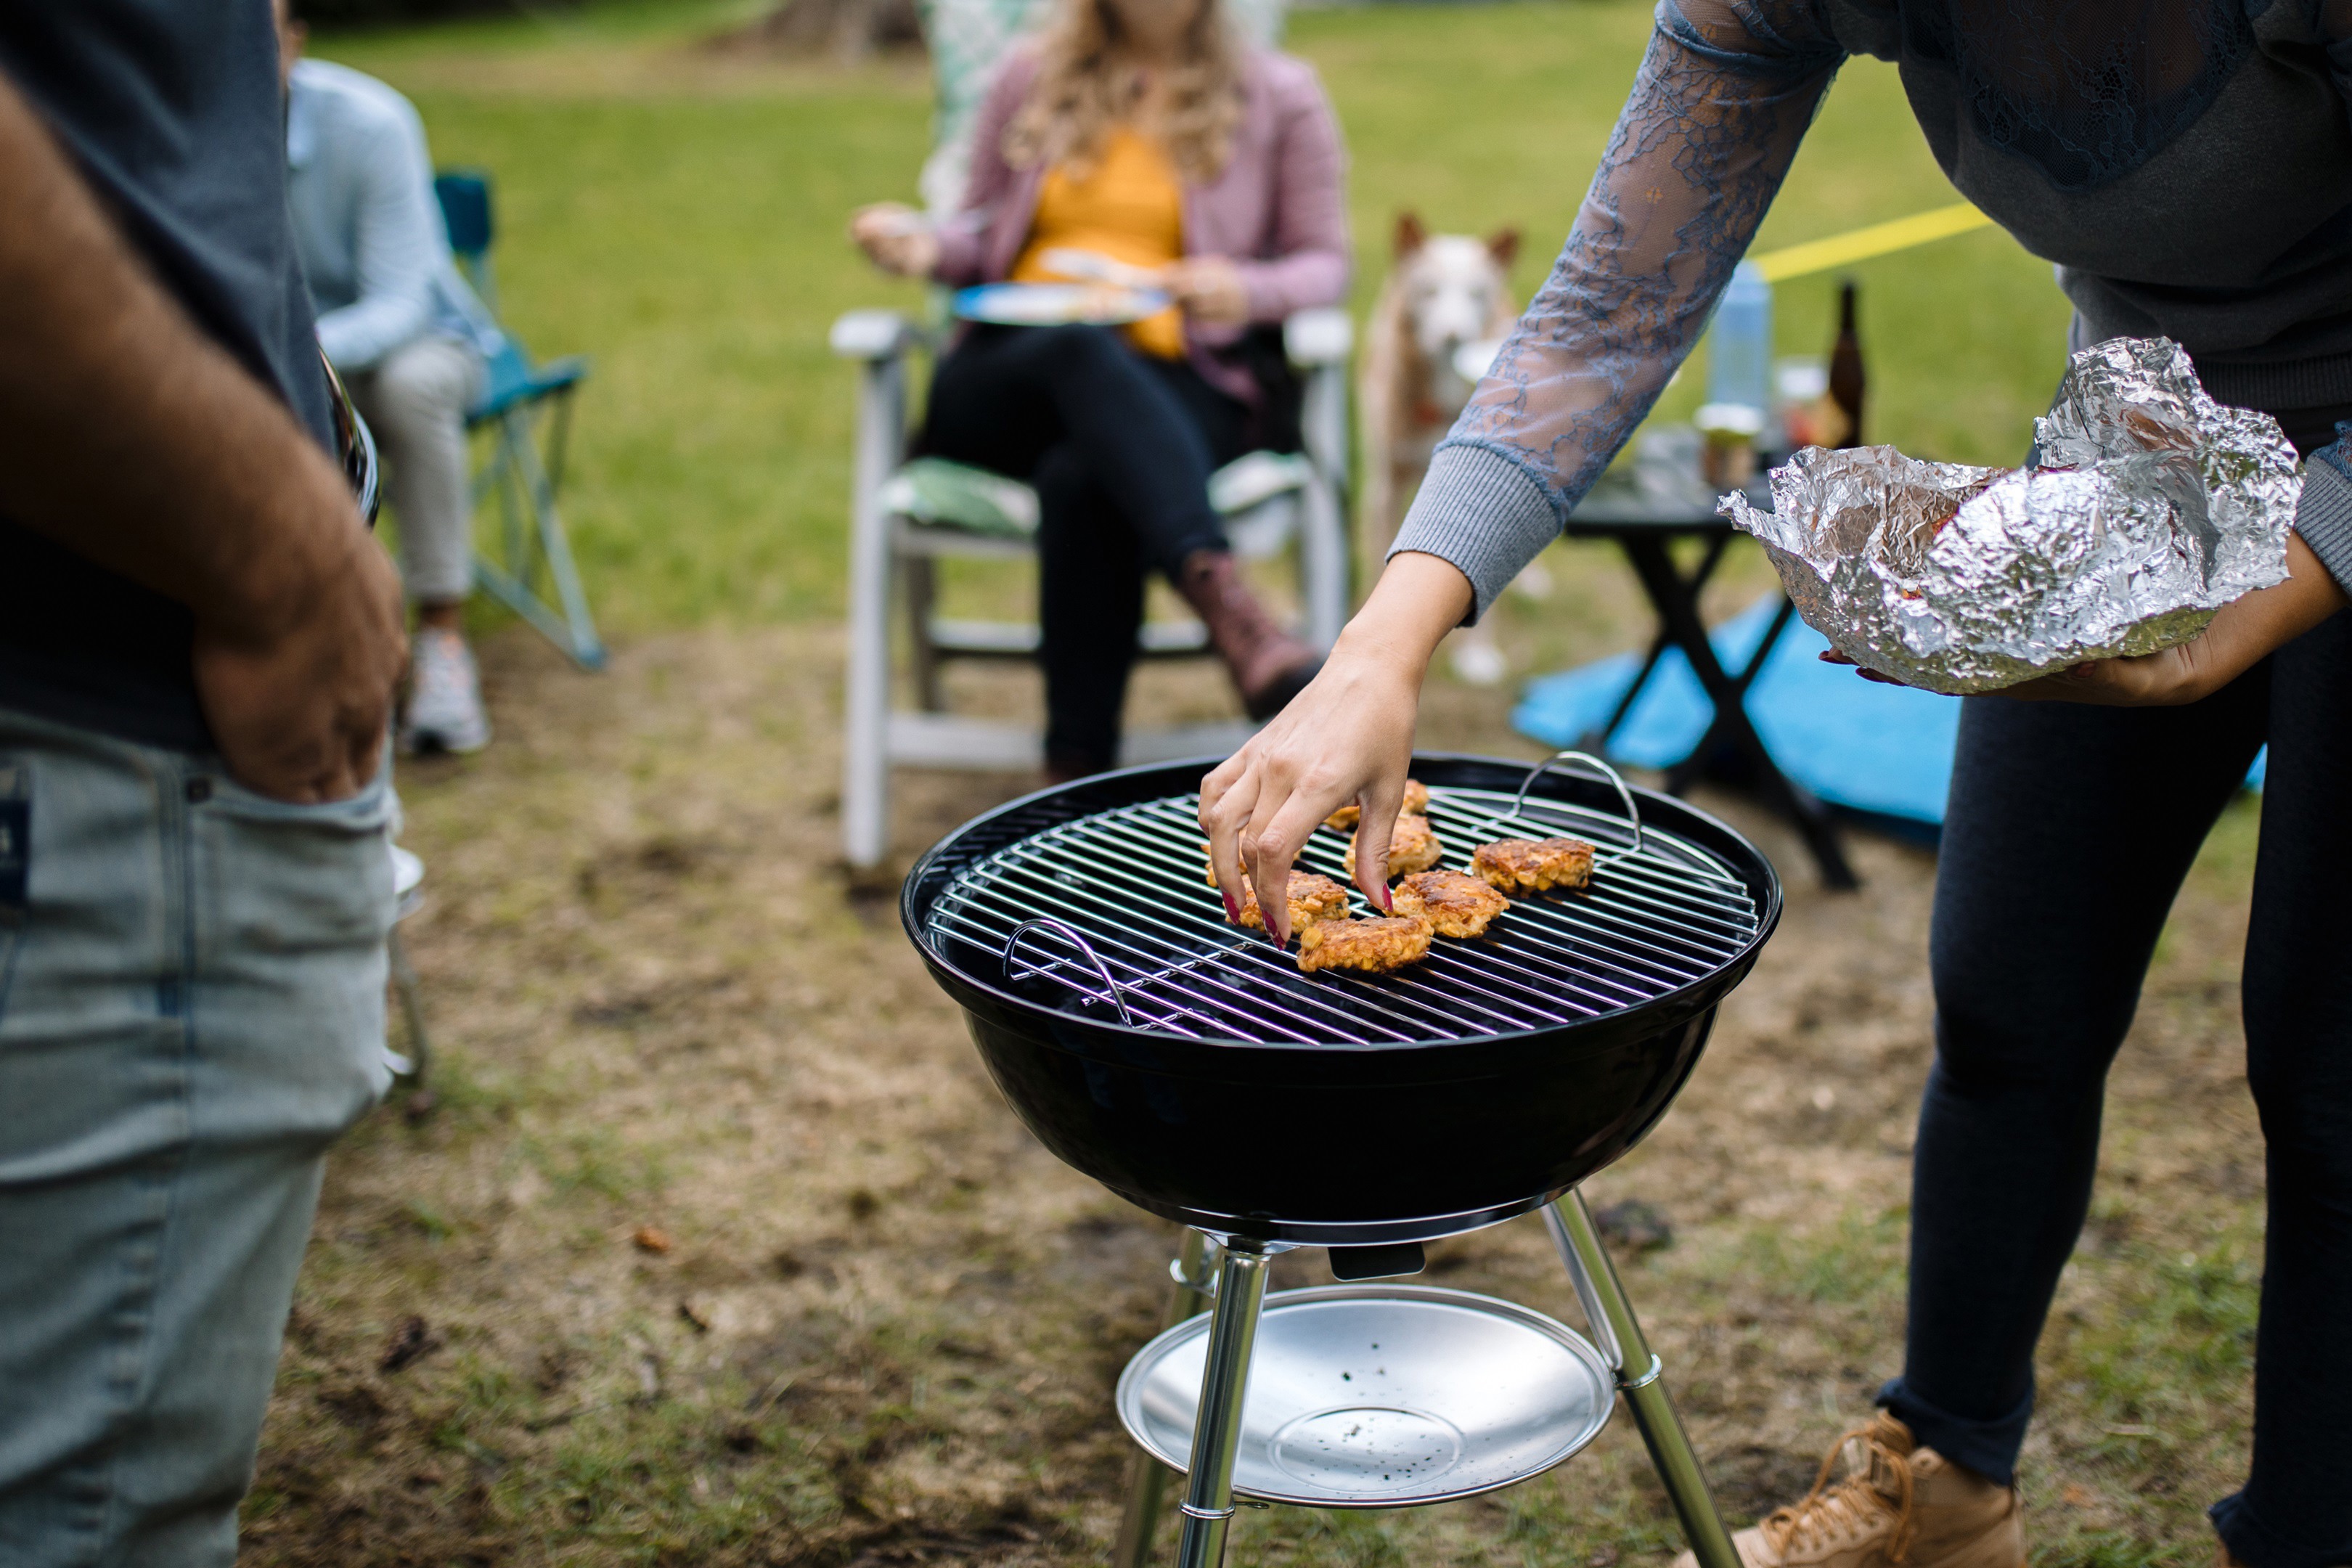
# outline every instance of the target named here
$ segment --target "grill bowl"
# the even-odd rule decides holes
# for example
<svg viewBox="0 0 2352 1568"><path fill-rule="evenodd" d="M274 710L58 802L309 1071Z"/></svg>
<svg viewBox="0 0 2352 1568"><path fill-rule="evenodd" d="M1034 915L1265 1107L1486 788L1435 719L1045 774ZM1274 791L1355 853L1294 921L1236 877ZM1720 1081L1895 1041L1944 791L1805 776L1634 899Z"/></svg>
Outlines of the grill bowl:
<svg viewBox="0 0 2352 1568"><path fill-rule="evenodd" d="M1500 942L1447 945L1429 981L1344 981L1298 976L1269 946L1183 910L1215 900L1201 880L1197 830L1184 839L1179 820L1211 759L1110 773L1021 798L956 830L918 862L901 892L902 921L936 980L962 1007L985 1067L1016 1113L1054 1154L1149 1211L1214 1232L1327 1247L1423 1240L1478 1228L1535 1207L1615 1161L1657 1122L1697 1061L1721 997L1744 978L1780 913L1780 882L1765 858L1726 825L1669 796L1636 790L1647 848L1630 866L1598 869L1592 893L1546 895L1572 919L1601 910L1621 928L1659 900L1643 893L1685 868L1740 915L1696 958L1662 931L1638 931L1638 942L1673 957L1638 997L1615 1005L1604 990L1528 1026L1526 1008L1481 1009L1478 987L1550 918L1533 900L1498 922ZM1224 1013L1171 1008L1142 985L1123 989L1130 1022L1072 952L1045 976L1034 973L1057 948L1050 938L1016 966L971 916L974 889L1041 846L1129 821L1146 806L1169 843L1118 858L1119 838L1094 837L1095 859L1060 856L1053 894L1096 910L1096 940L1117 950L1120 907L1199 932L1202 952L1231 949L1183 978L1230 975L1224 990L1250 1004L1336 1008L1328 1038L1253 1038ZM1545 773L1528 792L1538 820L1611 847L1631 842L1612 787L1583 777ZM1437 792L1441 833L1455 795L1488 821L1528 775L1526 763L1424 753L1412 771ZM1461 1016L1441 1028L1426 997L1459 994ZM1321 833L1310 856L1336 861L1340 838ZM1461 866L1470 847L1454 826L1445 863Z"/></svg>

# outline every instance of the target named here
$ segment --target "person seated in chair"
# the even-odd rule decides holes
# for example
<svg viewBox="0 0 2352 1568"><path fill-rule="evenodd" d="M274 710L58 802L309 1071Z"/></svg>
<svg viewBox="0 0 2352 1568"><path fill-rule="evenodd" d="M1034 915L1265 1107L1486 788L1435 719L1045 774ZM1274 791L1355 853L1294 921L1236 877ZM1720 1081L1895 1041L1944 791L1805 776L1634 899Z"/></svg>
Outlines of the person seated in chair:
<svg viewBox="0 0 2352 1568"><path fill-rule="evenodd" d="M373 432L386 468L386 496L399 521L402 571L420 622L412 644L412 688L399 732L404 751L469 752L486 746L490 733L474 659L462 634L462 610L471 584L471 528L466 413L481 391L486 357L498 347L498 329L456 270L436 199L422 123L410 102L384 83L339 65L300 58L307 30L284 0L276 0L281 67L287 77L289 196L300 262L318 310L318 340Z"/></svg>
<svg viewBox="0 0 2352 1568"><path fill-rule="evenodd" d="M1339 301L1348 277L1341 138L1312 69L1293 58L1244 46L1217 0L1066 0L1045 33L1003 65L977 121L968 190L960 211L937 226L896 203L861 209L852 236L883 268L951 283L1065 280L1063 251L1081 251L1156 275L1175 304L1125 328L972 326L940 363L932 384L921 451L1028 480L1040 494L1041 616L1047 709L1046 772L1058 781L1115 765L1120 710L1143 613L1144 570L1159 569L1201 616L1252 718L1268 718L1306 685L1320 663L1314 648L1281 626L1240 576L1206 483L1217 465L1280 440L1287 369L1278 348L1279 323L1293 311Z"/></svg>

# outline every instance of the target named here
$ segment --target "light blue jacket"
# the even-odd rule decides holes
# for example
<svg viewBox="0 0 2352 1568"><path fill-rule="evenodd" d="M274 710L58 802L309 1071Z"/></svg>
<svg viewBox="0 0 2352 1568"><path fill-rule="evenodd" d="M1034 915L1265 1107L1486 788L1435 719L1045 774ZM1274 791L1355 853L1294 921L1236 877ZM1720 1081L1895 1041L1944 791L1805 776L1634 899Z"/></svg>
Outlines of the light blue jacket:
<svg viewBox="0 0 2352 1568"><path fill-rule="evenodd" d="M455 340L490 358L502 344L495 321L456 269L433 184L433 174L421 121L406 99L379 80L331 62L305 59L293 66L288 117L289 192L297 247L318 312L318 340L330 361L343 374L368 371L394 351L428 335Z"/></svg>

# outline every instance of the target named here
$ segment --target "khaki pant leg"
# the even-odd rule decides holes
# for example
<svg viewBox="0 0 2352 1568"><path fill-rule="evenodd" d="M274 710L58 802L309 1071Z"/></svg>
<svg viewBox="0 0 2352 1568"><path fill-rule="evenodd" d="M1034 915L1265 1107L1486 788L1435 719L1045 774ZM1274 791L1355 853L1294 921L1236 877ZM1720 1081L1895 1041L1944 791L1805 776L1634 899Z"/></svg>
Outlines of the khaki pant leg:
<svg viewBox="0 0 2352 1568"><path fill-rule="evenodd" d="M479 389L483 367L473 351L447 339L426 337L395 351L372 371L349 378L351 395L371 426L386 466L386 497L398 520L404 575L410 598L426 604L447 604L465 599L470 586L470 492L464 416Z"/></svg>

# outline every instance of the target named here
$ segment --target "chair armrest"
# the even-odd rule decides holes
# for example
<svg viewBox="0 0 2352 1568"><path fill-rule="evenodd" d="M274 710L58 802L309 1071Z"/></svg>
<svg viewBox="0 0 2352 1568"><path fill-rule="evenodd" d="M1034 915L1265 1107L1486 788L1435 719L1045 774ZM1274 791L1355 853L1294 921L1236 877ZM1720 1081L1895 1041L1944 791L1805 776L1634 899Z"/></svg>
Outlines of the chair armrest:
<svg viewBox="0 0 2352 1568"><path fill-rule="evenodd" d="M1285 350L1293 363L1302 368L1344 365L1352 351L1353 321L1344 310L1328 307L1296 311L1284 321Z"/></svg>
<svg viewBox="0 0 2352 1568"><path fill-rule="evenodd" d="M898 358L924 340L920 328L898 311L878 309L850 310L835 320L829 332L830 351L839 357L872 363Z"/></svg>

